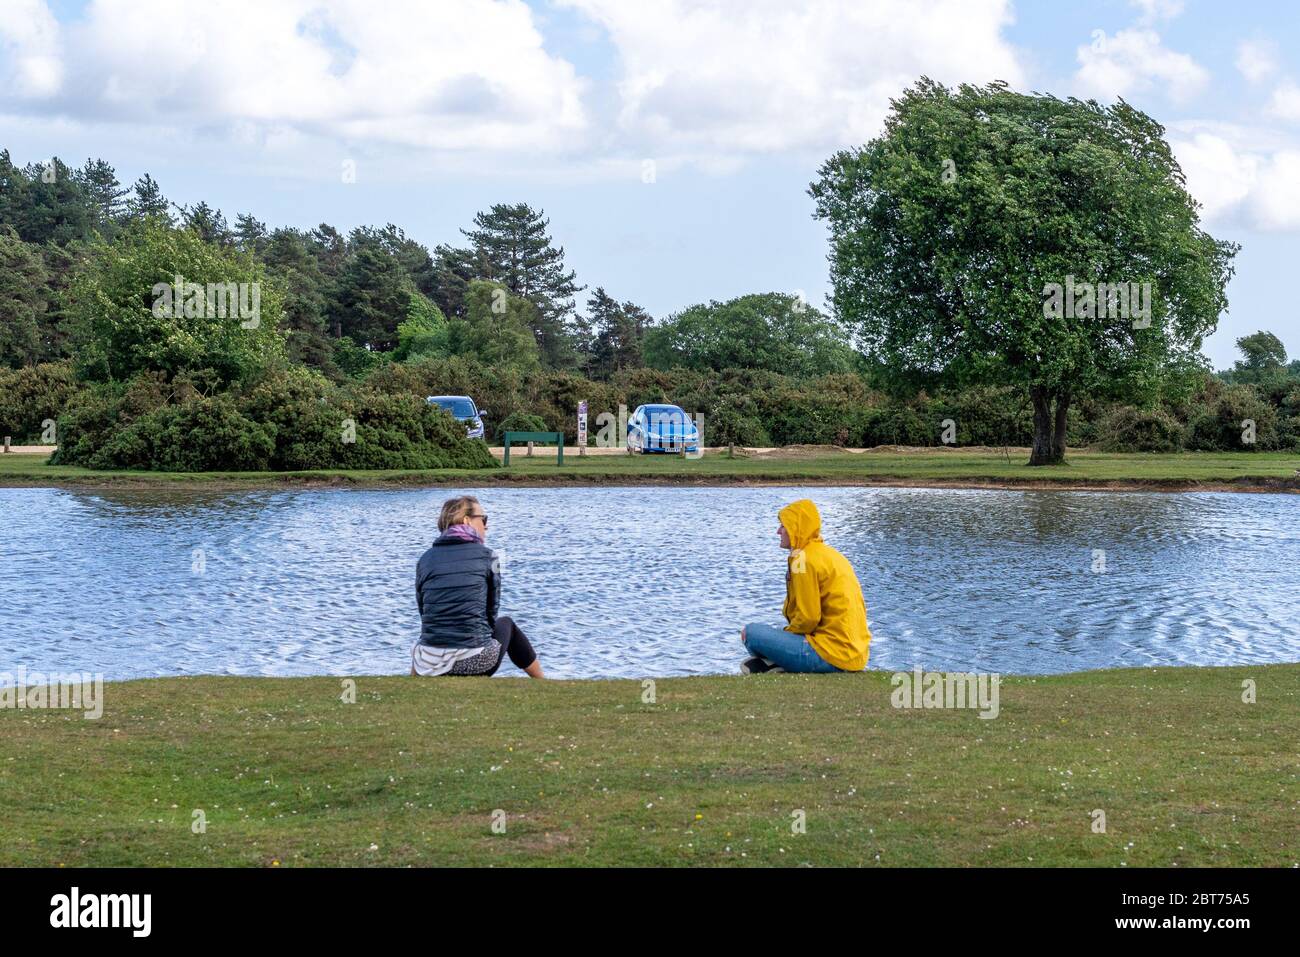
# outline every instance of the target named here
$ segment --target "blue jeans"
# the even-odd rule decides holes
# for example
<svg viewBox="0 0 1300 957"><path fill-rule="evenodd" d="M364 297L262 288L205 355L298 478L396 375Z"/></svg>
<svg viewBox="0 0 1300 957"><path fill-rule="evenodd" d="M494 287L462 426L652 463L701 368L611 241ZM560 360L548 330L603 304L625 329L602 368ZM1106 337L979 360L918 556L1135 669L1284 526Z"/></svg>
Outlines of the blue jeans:
<svg viewBox="0 0 1300 957"><path fill-rule="evenodd" d="M745 626L745 646L750 653L767 659L790 673L834 673L840 670L823 659L803 635L796 634L761 623L752 623Z"/></svg>

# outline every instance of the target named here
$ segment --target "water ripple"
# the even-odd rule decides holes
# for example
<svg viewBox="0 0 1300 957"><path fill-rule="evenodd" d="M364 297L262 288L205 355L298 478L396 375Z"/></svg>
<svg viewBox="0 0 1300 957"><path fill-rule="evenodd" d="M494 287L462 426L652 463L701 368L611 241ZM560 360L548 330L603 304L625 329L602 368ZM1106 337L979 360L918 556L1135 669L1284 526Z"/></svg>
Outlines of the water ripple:
<svg viewBox="0 0 1300 957"><path fill-rule="evenodd" d="M741 654L736 632L748 620L779 622L785 562L776 542L776 510L794 497L813 497L823 511L827 539L852 559L864 587L873 634L871 667L1047 673L1116 666L1296 661L1300 656L1295 597L1300 594L1300 502L1282 495L821 488L475 489L491 516L491 544L500 551L506 582L502 607L533 637L549 673L561 677L626 677L732 672ZM267 675L402 673L416 629L413 564L434 536L438 508L452 490L305 490L238 493L133 492L89 494L47 489L2 489L5 534L0 540L0 668L99 671L112 678L207 673Z"/></svg>

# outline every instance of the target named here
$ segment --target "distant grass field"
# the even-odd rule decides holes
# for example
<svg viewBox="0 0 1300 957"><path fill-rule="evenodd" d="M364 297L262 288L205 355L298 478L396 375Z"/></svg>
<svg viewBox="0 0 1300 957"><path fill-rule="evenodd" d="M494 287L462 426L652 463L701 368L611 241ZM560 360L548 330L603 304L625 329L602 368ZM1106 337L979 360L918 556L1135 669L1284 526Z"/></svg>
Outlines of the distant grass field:
<svg viewBox="0 0 1300 957"><path fill-rule="evenodd" d="M341 678L181 678L108 684L100 721L67 712L0 709L0 865L236 865L474 865L1297 866L1300 862L1300 664L1225 668L1142 669L1003 680L998 718L982 720L975 711L894 709L889 674L658 679L651 703L641 682L356 678L356 703L343 703ZM1256 682L1258 703L1242 703L1244 680ZM1094 833L1095 811L1105 812L1105 833ZM198 809L207 817L204 834L192 829Z"/></svg>
<svg viewBox="0 0 1300 957"><path fill-rule="evenodd" d="M1300 455L1289 453L1216 453L1126 454L1073 451L1065 465L1030 468L1026 450L1001 451L946 449L886 450L861 453L814 451L728 457L725 452L711 452L696 460L673 456L579 455L567 449L563 466L557 466L553 450L540 450L530 459L517 449L508 468L473 470L335 470L292 472L219 472L187 473L104 471L46 464L43 455L0 455L0 486L136 486L330 484L382 486L388 485L593 484L665 483L682 484L779 483L800 484L919 484L1192 488L1200 485L1300 490Z"/></svg>

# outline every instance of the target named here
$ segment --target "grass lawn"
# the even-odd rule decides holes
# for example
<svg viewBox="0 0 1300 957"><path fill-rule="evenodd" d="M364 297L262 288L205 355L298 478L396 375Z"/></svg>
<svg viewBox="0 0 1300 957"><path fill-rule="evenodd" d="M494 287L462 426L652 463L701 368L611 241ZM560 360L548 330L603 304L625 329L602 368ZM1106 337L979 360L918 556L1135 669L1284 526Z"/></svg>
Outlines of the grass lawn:
<svg viewBox="0 0 1300 957"><path fill-rule="evenodd" d="M1289 453L1232 453L1121 454L1073 451L1065 465L1032 468L1026 465L1027 450L1002 451L947 449L880 450L862 453L790 450L769 454L728 457L725 452L711 452L697 460L665 455L641 456L608 455L579 457L570 449L561 468L550 449L527 459L522 449L513 452L510 468L474 470L432 470L172 473L92 470L75 467L46 465L44 455L0 455L0 486L183 486L189 484L236 486L278 484L408 485L573 484L698 483L968 485L1119 487L1183 489L1209 486L1243 489L1300 490L1300 455Z"/></svg>
<svg viewBox="0 0 1300 957"><path fill-rule="evenodd" d="M1230 668L1145 669L1003 679L999 718L985 721L974 711L894 709L889 674L658 679L652 704L637 681L444 680L359 676L355 704L341 702L341 678L182 678L109 684L100 721L63 711L0 710L0 865L896 865L1298 866L1300 664ZM1258 703L1242 703L1242 681L1257 682ZM191 832L195 809L206 813L206 833ZM1105 811L1106 833L1092 832L1094 809ZM797 811L806 815L806 833L791 832ZM504 812L505 833L493 833L492 814Z"/></svg>

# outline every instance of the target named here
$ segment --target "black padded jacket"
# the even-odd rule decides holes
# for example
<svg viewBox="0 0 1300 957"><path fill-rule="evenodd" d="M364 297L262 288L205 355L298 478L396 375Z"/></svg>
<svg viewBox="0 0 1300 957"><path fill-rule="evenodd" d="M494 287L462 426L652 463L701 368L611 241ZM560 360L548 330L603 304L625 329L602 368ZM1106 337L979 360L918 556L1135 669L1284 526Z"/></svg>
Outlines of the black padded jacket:
<svg viewBox="0 0 1300 957"><path fill-rule="evenodd" d="M494 552L482 543L442 534L418 561L416 572L416 598L421 617L421 643L440 647L475 647L485 645L491 640L498 611L501 579L499 562Z"/></svg>

